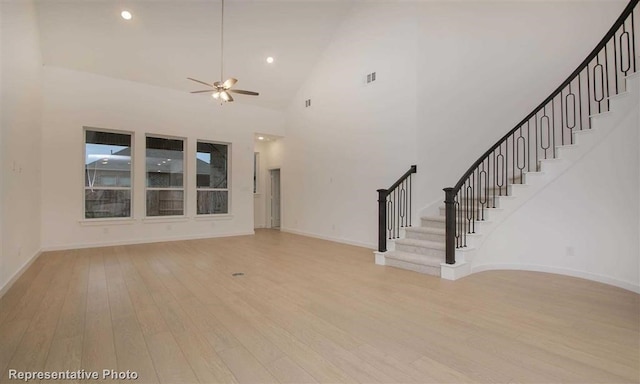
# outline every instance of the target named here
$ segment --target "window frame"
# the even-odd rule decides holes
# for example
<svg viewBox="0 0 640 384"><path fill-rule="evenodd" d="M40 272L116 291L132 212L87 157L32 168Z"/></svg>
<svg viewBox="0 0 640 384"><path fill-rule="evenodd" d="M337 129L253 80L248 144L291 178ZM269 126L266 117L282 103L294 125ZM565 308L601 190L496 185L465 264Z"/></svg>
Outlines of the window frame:
<svg viewBox="0 0 640 384"><path fill-rule="evenodd" d="M134 206L135 202L134 195L134 186L135 178L134 174L135 164L134 160L135 142L135 132L131 131L87 126L83 126L82 133L83 137L82 162L82 209L80 222L106 222L129 221L134 220ZM86 191L92 187L86 185L87 171L85 162L87 155L87 131L128 135L131 139L130 149L131 153L130 158L129 187L105 186L92 189L97 190L129 190L129 216L107 217L102 218L98 217L90 218L86 217L87 212L86 197Z"/></svg>
<svg viewBox="0 0 640 384"><path fill-rule="evenodd" d="M145 220L151 220L174 219L187 218L187 182L188 166L186 157L188 146L188 139L184 137L165 135L159 134L147 133L145 134L144 155L145 165L144 174L144 182L145 186L144 197L145 202L144 207L145 214L144 215ZM173 140L179 140L183 142L182 149L182 187L149 187L148 179L147 160L147 138L151 138ZM148 191L182 191L182 214L172 215L156 215L150 216L148 210Z"/></svg>
<svg viewBox="0 0 640 384"><path fill-rule="evenodd" d="M231 160L232 148L232 143L219 141L200 139L196 139L195 161L196 161L195 170L196 175L195 180L195 193L196 197L195 206L195 218L228 216L232 214L231 183L231 168L232 164ZM226 171L227 188L198 187L198 172L197 168L198 154L198 143L223 145L227 147ZM198 191L216 191L227 192L227 212L223 213L198 213Z"/></svg>

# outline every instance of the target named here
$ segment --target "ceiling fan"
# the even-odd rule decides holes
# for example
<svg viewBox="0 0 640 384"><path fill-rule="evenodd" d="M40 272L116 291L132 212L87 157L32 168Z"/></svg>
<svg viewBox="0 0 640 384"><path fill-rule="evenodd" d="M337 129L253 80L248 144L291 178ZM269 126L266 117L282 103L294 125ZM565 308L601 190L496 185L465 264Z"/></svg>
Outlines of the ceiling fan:
<svg viewBox="0 0 640 384"><path fill-rule="evenodd" d="M238 80L234 78L230 78L224 81L217 81L212 84L189 77L187 79L207 86L212 88L206 90L192 91L191 93L212 93L213 98L222 102L233 102L234 100L230 93L243 94L245 95L258 96L258 92L235 89L232 88ZM222 0L221 5L221 51L220 78L223 79L224 49L224 0Z"/></svg>

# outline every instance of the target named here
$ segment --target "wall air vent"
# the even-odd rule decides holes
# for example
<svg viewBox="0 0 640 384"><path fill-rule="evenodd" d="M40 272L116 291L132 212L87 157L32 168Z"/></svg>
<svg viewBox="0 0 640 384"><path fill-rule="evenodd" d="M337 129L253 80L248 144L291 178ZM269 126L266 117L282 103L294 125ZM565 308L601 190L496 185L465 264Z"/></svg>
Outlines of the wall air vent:
<svg viewBox="0 0 640 384"><path fill-rule="evenodd" d="M376 79L376 72L373 72L366 75L366 84L368 84L374 82Z"/></svg>
<svg viewBox="0 0 640 384"><path fill-rule="evenodd" d="M305 99L305 107L310 107L311 105L311 99L307 99L306 101Z"/></svg>

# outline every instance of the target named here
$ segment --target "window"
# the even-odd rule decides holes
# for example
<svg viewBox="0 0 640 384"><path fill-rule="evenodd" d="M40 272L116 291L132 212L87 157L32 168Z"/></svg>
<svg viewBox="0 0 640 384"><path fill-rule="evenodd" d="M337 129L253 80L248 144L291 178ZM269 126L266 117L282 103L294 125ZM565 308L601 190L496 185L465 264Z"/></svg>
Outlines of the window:
<svg viewBox="0 0 640 384"><path fill-rule="evenodd" d="M153 137L146 137L146 216L179 216L184 215L184 141L180 139Z"/></svg>
<svg viewBox="0 0 640 384"><path fill-rule="evenodd" d="M197 215L212 214L224 214L229 213L228 159L229 146L227 144L203 142L197 141Z"/></svg>
<svg viewBox="0 0 640 384"><path fill-rule="evenodd" d="M108 218L118 218L131 217L131 170L132 134L96 131L87 129L85 133L85 172L84 215L85 219Z"/></svg>

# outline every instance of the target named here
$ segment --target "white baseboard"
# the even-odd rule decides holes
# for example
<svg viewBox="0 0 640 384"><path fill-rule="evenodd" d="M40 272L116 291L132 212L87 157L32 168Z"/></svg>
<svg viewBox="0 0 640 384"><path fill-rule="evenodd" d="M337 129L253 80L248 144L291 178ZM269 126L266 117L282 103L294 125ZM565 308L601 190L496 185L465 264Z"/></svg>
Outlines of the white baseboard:
<svg viewBox="0 0 640 384"><path fill-rule="evenodd" d="M285 232L315 238L325 240L356 246L372 249L377 249L377 244L367 243L346 239L327 236L297 230L289 228L282 227L279 229L283 232Z"/></svg>
<svg viewBox="0 0 640 384"><path fill-rule="evenodd" d="M27 260L0 289L0 297L1 299L4 295L21 276L42 253L42 250L39 250Z"/></svg>
<svg viewBox="0 0 640 384"><path fill-rule="evenodd" d="M614 286L637 293L640 293L640 285L606 276L587 272L557 267L531 264L515 264L506 263L502 264L485 264L473 267L471 273L475 273L492 270L524 270L529 271L550 273L564 275L581 278Z"/></svg>
<svg viewBox="0 0 640 384"><path fill-rule="evenodd" d="M125 245L143 244L174 241L191 240L224 237L242 236L249 235L254 235L256 231L252 231L236 232L216 234L203 234L188 236L184 236L166 237L154 239L121 240L113 241L90 243L80 243L60 245L55 245L43 246L42 252L49 251L54 251L74 249L95 248L101 247Z"/></svg>

